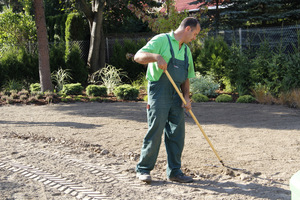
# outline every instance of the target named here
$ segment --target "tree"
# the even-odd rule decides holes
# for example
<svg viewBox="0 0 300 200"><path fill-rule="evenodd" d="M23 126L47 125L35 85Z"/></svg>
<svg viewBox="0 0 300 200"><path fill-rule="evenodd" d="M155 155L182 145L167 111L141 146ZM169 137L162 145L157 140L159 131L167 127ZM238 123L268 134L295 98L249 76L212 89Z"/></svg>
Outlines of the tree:
<svg viewBox="0 0 300 200"><path fill-rule="evenodd" d="M220 30L219 29L220 23L220 11L219 6L226 3L226 1L222 0L196 0L190 3L191 4L198 4L200 3L199 9L202 9L206 7L206 8L211 5L215 5L216 7L209 12L202 12L205 13L208 17L208 21L211 21L213 25L213 28L214 26L216 31Z"/></svg>
<svg viewBox="0 0 300 200"><path fill-rule="evenodd" d="M101 68L105 66L105 41L103 35L104 35L103 31L103 27L104 11L105 7L111 8L118 4L122 3L122 5L127 5L130 0L108 0L110 1L104 0L74 0L79 10L83 12L85 16L89 23L91 37L90 38L90 44L87 64L90 68L92 72L94 72ZM134 3L141 6L146 3L151 3L153 0L142 0Z"/></svg>
<svg viewBox="0 0 300 200"><path fill-rule="evenodd" d="M183 19L189 15L186 11L180 13L176 10L174 0L167 0L164 6L166 11L166 12L155 11L152 7L147 5L145 6L141 9L132 4L131 3L128 7L138 18L142 19L143 22L147 22L151 30L156 33L163 33L168 32L173 29L179 26L179 25Z"/></svg>
<svg viewBox="0 0 300 200"><path fill-rule="evenodd" d="M230 0L230 4L226 5L228 6L225 12L221 12L225 23L232 27L255 26L268 26L281 25L282 23L286 23L290 24L291 23L295 24L300 22L300 1L290 0L259 0L261 1L253 0Z"/></svg>
<svg viewBox="0 0 300 200"><path fill-rule="evenodd" d="M3 12L1 13L0 14L0 42L2 45L6 43L8 44L12 44L25 47L24 46L29 43L27 42L32 42L32 43L36 41L36 29L33 17L25 13L14 13L11 9L5 8Z"/></svg>
<svg viewBox="0 0 300 200"><path fill-rule="evenodd" d="M94 0L90 3L85 0L76 0L76 3L81 11L83 12L89 22L90 32L91 34L89 51L87 64L91 69L92 72L96 71L103 66L104 66L105 54L104 47L104 41L102 25L103 21L103 12L106 2L105 0Z"/></svg>
<svg viewBox="0 0 300 200"><path fill-rule="evenodd" d="M48 44L47 33L45 17L44 11L43 0L34 0L35 16L36 25L37 29L38 51L39 51L39 71L41 88L42 92L49 90L52 92L53 88L51 80L50 64L49 57L49 49Z"/></svg>

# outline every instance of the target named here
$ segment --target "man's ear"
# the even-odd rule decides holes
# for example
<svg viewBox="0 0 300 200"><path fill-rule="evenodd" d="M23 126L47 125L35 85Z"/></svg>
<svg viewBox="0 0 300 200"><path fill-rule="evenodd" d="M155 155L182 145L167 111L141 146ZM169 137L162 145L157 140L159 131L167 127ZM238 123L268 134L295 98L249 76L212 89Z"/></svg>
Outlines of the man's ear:
<svg viewBox="0 0 300 200"><path fill-rule="evenodd" d="M191 27L190 26L186 26L185 31L190 31L191 29Z"/></svg>

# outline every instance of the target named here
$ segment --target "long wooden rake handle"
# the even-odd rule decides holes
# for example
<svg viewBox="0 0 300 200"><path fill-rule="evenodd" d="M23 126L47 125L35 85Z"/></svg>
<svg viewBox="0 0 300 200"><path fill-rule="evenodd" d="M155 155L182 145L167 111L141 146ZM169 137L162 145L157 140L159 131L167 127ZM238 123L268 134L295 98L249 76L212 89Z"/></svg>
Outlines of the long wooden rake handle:
<svg viewBox="0 0 300 200"><path fill-rule="evenodd" d="M223 166L225 166L223 162L213 146L211 142L206 134L202 128L200 124L193 113L191 109L189 111L190 114L194 120L196 124L197 124L203 135L209 144L215 154L222 165ZM170 75L166 69L165 71L164 71L171 83L175 89L185 105L187 104L187 103L182 94L175 83Z"/></svg>

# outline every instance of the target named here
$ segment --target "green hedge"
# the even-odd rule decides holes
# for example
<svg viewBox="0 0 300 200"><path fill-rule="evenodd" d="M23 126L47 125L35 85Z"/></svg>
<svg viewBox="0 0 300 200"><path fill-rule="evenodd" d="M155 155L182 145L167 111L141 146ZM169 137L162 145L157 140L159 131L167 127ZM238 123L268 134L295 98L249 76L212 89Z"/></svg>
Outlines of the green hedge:
<svg viewBox="0 0 300 200"><path fill-rule="evenodd" d="M88 77L88 70L84 61L81 59L80 54L80 49L78 45L73 45L73 46L70 53L66 55L66 69L69 69L71 74L72 80L74 82L76 82L85 83Z"/></svg>
<svg viewBox="0 0 300 200"><path fill-rule="evenodd" d="M65 84L63 87L63 88L61 92L67 95L81 95L83 91L84 88L83 87L80 83L73 83L71 84Z"/></svg>
<svg viewBox="0 0 300 200"><path fill-rule="evenodd" d="M236 102L239 103L250 103L255 102L256 99L250 95L242 95L244 96L240 96L237 100Z"/></svg>
<svg viewBox="0 0 300 200"><path fill-rule="evenodd" d="M192 94L191 100L192 98L193 102L205 102L209 101L209 98L206 96L202 94L194 94L193 96Z"/></svg>
<svg viewBox="0 0 300 200"><path fill-rule="evenodd" d="M32 82L38 82L39 80L38 58L38 54L31 54L26 51L26 50L22 48L18 49L14 48L10 48L3 52L0 58L0 87L1 87L7 82L11 80L19 81Z"/></svg>
<svg viewBox="0 0 300 200"><path fill-rule="evenodd" d="M230 95L226 94L222 94L218 96L215 101L218 102L229 102L233 101L232 97Z"/></svg>
<svg viewBox="0 0 300 200"><path fill-rule="evenodd" d="M139 94L139 90L128 84L124 84L124 85L119 86L115 88L113 92L115 96L119 99L128 100L136 100Z"/></svg>
<svg viewBox="0 0 300 200"><path fill-rule="evenodd" d="M46 17L46 21L48 33L49 42L60 41L64 41L65 39L65 28L66 20L68 16L68 14L59 14L61 15L50 16Z"/></svg>
<svg viewBox="0 0 300 200"><path fill-rule="evenodd" d="M88 85L86 88L86 94L89 96L105 96L107 93L107 88L105 86L97 85Z"/></svg>

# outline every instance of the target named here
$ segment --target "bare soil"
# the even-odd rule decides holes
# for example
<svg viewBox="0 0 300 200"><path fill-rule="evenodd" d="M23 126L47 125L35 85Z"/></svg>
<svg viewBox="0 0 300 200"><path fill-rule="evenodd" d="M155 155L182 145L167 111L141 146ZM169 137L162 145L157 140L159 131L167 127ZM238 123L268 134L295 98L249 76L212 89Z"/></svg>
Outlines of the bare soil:
<svg viewBox="0 0 300 200"><path fill-rule="evenodd" d="M168 181L165 174L166 162L166 154L164 144L162 143L157 163L152 173L154 181L150 184L144 184L136 180L134 169L139 157L142 142L147 130L146 109L146 103L140 102L124 102L106 103L92 102L63 103L44 105L4 105L0 107L0 200L23 199L128 199L227 199L233 200L248 199L290 199L289 179L300 169L300 111L282 106L272 105L206 102L208 103L193 103L193 112L219 155L227 167L223 167L210 147L196 124L190 116L186 115L186 138L182 161L182 168L185 173L194 177L195 182L187 184L181 184Z"/></svg>

